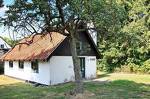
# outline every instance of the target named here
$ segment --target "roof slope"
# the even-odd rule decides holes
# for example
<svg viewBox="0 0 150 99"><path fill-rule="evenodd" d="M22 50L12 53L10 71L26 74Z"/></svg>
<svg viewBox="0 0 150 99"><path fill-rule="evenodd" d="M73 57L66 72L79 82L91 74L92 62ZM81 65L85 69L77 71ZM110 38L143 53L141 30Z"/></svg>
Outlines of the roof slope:
<svg viewBox="0 0 150 99"><path fill-rule="evenodd" d="M20 60L28 61L35 60L46 60L60 44L60 43L67 37L59 33L55 32L50 32L52 33L48 33L44 35L33 35L29 37L24 39L17 45L4 55L1 58L1 60L13 60L11 61Z"/></svg>
<svg viewBox="0 0 150 99"><path fill-rule="evenodd" d="M96 58L99 59L100 59L101 55L97 47L97 46L92 37L88 31L86 31L86 33L90 41L90 42L92 45L96 53Z"/></svg>

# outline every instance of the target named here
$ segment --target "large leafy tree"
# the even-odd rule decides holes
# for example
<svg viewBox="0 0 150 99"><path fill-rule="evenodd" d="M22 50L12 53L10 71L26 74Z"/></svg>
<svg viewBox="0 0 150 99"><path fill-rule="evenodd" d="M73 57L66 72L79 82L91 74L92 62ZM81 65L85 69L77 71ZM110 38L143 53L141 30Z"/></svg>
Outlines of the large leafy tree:
<svg viewBox="0 0 150 99"><path fill-rule="evenodd" d="M20 41L18 40L14 40L7 37L4 37L0 36L0 38L4 40L6 42L8 42L6 43L12 47L13 47Z"/></svg>
<svg viewBox="0 0 150 99"><path fill-rule="evenodd" d="M149 42L150 36L150 1L148 0L117 0L119 1L118 4L123 7L126 14L124 24L120 23L122 24L122 26L119 31L115 32L112 37L112 35L108 33L109 35L102 36L101 39L100 46L101 52L103 55L103 57L100 63L99 67L104 70L108 71L112 71L115 67L119 67L122 65L127 65L131 63L135 64L135 66L137 65L141 66L142 65L144 61L148 60L150 55L150 40Z"/></svg>
<svg viewBox="0 0 150 99"><path fill-rule="evenodd" d="M77 93L82 93L83 91L83 84L81 76L79 61L76 49L77 36L79 31L84 31L89 29L93 29L94 28L89 28L86 23L94 22L93 23L97 31L102 33L103 34L99 36L103 36L109 32L113 33L119 29L124 20L124 9L114 0L108 1L110 0L15 0L13 4L9 6L8 5L9 9L6 13L6 17L2 18L1 17L1 22L6 26L14 30L14 32L19 33L27 33L32 34L45 33L55 31L68 36L70 40L71 49L73 62L74 66L75 82L76 86L75 91ZM80 28L81 23L82 23L84 28Z"/></svg>

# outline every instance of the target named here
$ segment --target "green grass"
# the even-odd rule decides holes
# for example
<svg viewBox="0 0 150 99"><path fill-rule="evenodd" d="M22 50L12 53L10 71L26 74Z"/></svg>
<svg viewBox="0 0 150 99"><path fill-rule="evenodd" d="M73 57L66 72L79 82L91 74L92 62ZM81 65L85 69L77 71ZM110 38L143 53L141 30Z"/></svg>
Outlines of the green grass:
<svg viewBox="0 0 150 99"><path fill-rule="evenodd" d="M102 73L102 71L99 75L99 78L112 81L117 80L126 80L133 81L137 83L139 83L150 84L150 75L146 74L148 75L144 74L146 75L138 74L133 74L119 73Z"/></svg>
<svg viewBox="0 0 150 99"><path fill-rule="evenodd" d="M150 99L150 85L146 83L149 82L150 82L149 75L146 76L142 75L132 75L136 77L135 78L131 80L132 76L131 75L123 74L107 74L106 76L102 75L105 79L105 77L109 78L110 82L86 82L84 85L84 87L87 92L93 93L95 94L90 97L86 98L87 99ZM15 83L17 84L5 85L1 85L0 88L0 99L68 99L67 95L66 97L65 94L65 93L69 92L74 86L74 84L72 83L64 84L55 86L39 87L33 87L33 86L29 84L19 83ZM121 75L120 78L115 75ZM138 80L138 78L141 79L143 80ZM116 77L118 78L115 78Z"/></svg>

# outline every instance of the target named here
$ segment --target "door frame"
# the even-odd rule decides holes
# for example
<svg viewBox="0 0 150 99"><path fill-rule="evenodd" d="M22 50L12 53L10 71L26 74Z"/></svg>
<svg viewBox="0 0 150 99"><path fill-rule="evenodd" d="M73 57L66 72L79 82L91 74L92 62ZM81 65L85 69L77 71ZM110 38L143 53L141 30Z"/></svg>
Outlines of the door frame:
<svg viewBox="0 0 150 99"><path fill-rule="evenodd" d="M82 78L85 78L85 69L86 71L85 65L86 61L85 63L85 57L79 57L80 67L81 74Z"/></svg>

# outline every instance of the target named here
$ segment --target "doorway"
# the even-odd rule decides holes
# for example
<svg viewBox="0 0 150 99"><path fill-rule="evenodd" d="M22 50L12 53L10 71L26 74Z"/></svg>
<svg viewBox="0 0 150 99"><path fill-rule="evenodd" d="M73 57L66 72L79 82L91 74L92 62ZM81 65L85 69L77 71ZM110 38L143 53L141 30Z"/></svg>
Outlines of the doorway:
<svg viewBox="0 0 150 99"><path fill-rule="evenodd" d="M78 58L80 59L81 72L82 79L83 78L85 78L85 58L83 57Z"/></svg>

